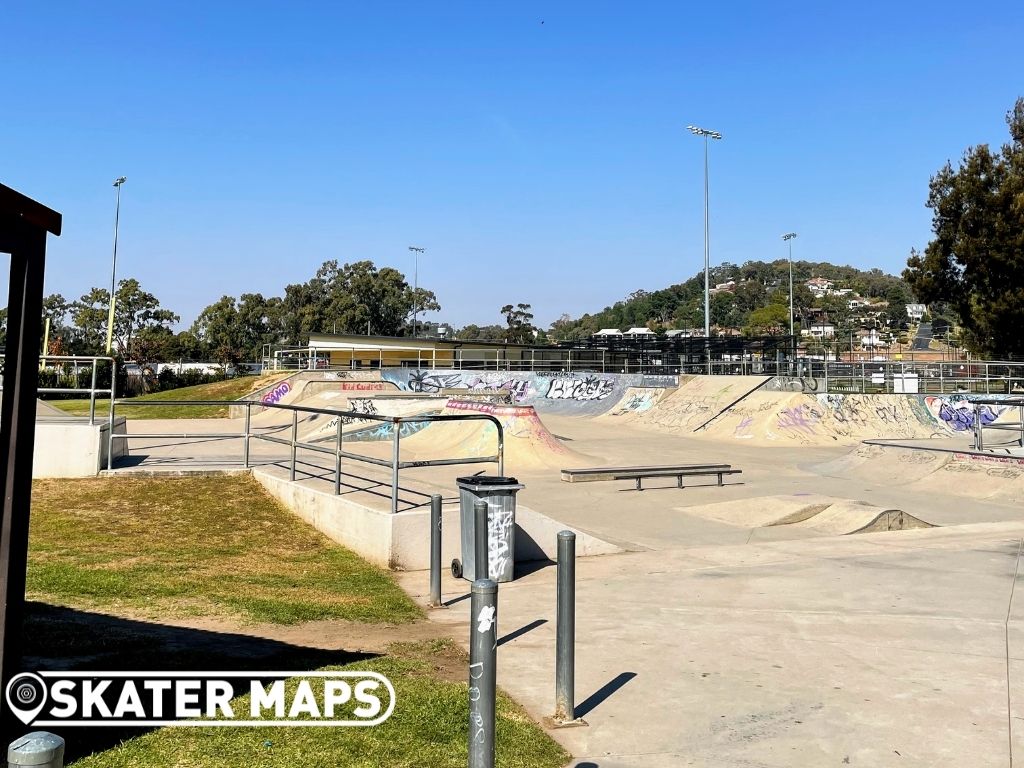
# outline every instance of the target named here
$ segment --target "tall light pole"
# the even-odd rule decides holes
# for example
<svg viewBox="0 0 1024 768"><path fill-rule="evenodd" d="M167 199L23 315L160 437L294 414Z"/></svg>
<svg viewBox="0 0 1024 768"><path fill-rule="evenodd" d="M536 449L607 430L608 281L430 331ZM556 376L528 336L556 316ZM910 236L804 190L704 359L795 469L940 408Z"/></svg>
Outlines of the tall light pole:
<svg viewBox="0 0 1024 768"><path fill-rule="evenodd" d="M708 360L709 374L711 366L710 333L710 322L709 243L709 180L708 139L720 140L723 136L719 132L690 125L687 128L693 135L704 137L704 266L705 288L705 318L704 329Z"/></svg>
<svg viewBox="0 0 1024 768"><path fill-rule="evenodd" d="M413 338L417 338L418 305L417 307L418 293L418 256L425 252L425 248L419 247L409 246L408 250L414 253L414 278L413 331Z"/></svg>
<svg viewBox="0 0 1024 768"><path fill-rule="evenodd" d="M110 356L112 348L113 329L115 306L115 288L118 235L120 191L122 186L126 181L126 177L122 176L114 180L113 185L116 189L116 197L115 220L111 277L111 285L109 297L108 322L106 349L106 354Z"/></svg>
<svg viewBox="0 0 1024 768"><path fill-rule="evenodd" d="M783 240L788 243L789 251L789 313L790 337L794 337L794 303L793 272L792 249L792 240L797 237L797 233L790 232L781 236Z"/></svg>

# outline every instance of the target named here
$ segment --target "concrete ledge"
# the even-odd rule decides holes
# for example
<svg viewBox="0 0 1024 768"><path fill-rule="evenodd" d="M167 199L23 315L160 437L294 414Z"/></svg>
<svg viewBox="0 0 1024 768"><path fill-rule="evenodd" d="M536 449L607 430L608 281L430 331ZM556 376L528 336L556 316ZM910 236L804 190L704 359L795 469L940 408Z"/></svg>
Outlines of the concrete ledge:
<svg viewBox="0 0 1024 768"><path fill-rule="evenodd" d="M45 478L94 477L107 466L109 423L105 420L90 425L86 417L66 417L68 418L37 419L35 427L35 440L33 460L33 478ZM114 460L126 454L125 441L119 440L114 442ZM115 417L114 426L115 434L125 434L125 417Z"/></svg>
<svg viewBox="0 0 1024 768"><path fill-rule="evenodd" d="M427 508L393 514L372 509L342 496L285 479L265 470L256 468L251 471L256 480L274 497L301 518L335 541L351 549L378 565L397 570L429 570L429 512ZM557 532L569 529L577 533L576 555L582 557L623 552L622 548L568 526L527 507L517 505L516 562L555 559L557 548ZM442 513L442 562L445 567L455 557L461 558L461 530L458 503L445 504Z"/></svg>

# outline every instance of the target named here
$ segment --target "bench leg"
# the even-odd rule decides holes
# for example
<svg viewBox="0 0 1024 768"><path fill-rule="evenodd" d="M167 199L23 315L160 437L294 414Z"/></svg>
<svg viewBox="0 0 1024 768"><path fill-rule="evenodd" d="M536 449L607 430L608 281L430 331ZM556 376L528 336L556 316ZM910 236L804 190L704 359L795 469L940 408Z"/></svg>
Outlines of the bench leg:
<svg viewBox="0 0 1024 768"><path fill-rule="evenodd" d="M637 477L636 480L636 485L635 490L640 491L642 490L641 483L641 478Z"/></svg>
<svg viewBox="0 0 1024 768"><path fill-rule="evenodd" d="M718 473L718 486L721 487L723 486L723 475L722 473Z"/></svg>
<svg viewBox="0 0 1024 768"><path fill-rule="evenodd" d="M677 476L677 487L681 489L682 487L683 489L682 479L682 475Z"/></svg>

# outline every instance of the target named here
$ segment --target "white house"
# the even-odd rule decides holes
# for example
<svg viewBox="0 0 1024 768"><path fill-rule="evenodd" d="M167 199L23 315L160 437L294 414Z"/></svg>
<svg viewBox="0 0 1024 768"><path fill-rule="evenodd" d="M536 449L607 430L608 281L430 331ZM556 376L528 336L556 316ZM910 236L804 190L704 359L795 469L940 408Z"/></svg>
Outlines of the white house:
<svg viewBox="0 0 1024 768"><path fill-rule="evenodd" d="M593 333L593 337L611 337L622 338L622 332L615 328L605 328L607 329L602 329L594 334Z"/></svg>
<svg viewBox="0 0 1024 768"><path fill-rule="evenodd" d="M921 320L927 310L926 305L917 303L911 303L906 305L906 311L908 316L912 321L917 322Z"/></svg>
<svg viewBox="0 0 1024 768"><path fill-rule="evenodd" d="M831 324L816 324L810 326L809 335L817 339L830 338L835 337L835 326Z"/></svg>

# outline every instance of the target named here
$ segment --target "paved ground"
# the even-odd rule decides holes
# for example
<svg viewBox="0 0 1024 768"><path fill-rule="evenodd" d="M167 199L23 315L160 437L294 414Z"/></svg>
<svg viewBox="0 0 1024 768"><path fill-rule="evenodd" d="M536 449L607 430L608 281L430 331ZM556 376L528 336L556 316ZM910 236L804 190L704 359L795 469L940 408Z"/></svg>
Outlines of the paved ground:
<svg viewBox="0 0 1024 768"><path fill-rule="evenodd" d="M1011 741L1020 760L1024 747L1024 593L1012 599L1024 526L1024 511L1018 503L970 500L925 488L906 490L896 469L874 480L821 474L817 468L848 453L848 446L770 448L645 431L602 420L546 416L545 423L561 441L607 465L726 460L745 471L730 485L629 492L630 483L562 484L554 471L508 469L526 483L523 504L630 549L627 554L584 559L578 563L576 700L589 727L553 731L586 768L626 766L1007 766ZM554 616L554 567L532 567L500 590L499 683L539 718L553 710ZM727 524L705 515L707 505L728 500L758 506L766 496L813 497L822 495L904 510L941 528L845 536L823 536L790 526L767 528ZM173 466L198 453L237 462L239 449L213 439L189 447L164 439L145 447L151 458ZM449 608L430 613L460 638L468 638L467 583L444 576ZM433 468L408 472L402 485L454 490L454 477L466 468ZM408 590L423 599L428 575L418 572L399 575ZM260 463L281 462L280 447L267 445L253 451ZM963 448L967 438L953 438L947 445Z"/></svg>
<svg viewBox="0 0 1024 768"><path fill-rule="evenodd" d="M923 322L919 324L914 340L913 338L911 350L928 350L933 335L931 322Z"/></svg>

